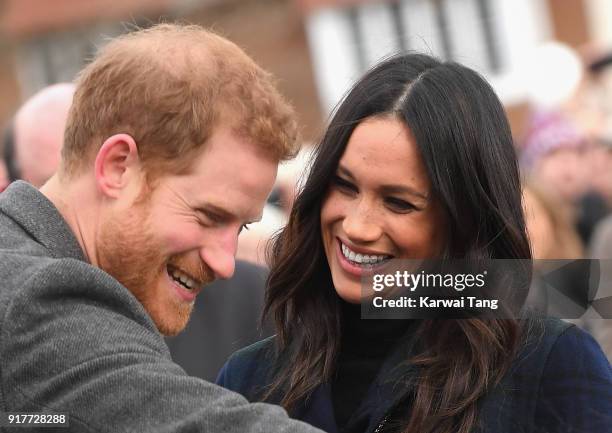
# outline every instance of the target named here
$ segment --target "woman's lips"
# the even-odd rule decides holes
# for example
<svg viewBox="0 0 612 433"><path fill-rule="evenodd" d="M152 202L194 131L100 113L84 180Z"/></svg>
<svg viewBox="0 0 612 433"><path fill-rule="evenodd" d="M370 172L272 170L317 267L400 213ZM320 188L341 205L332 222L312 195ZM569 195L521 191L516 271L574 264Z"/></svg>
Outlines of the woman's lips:
<svg viewBox="0 0 612 433"><path fill-rule="evenodd" d="M346 258L342 252L342 243L340 239L336 238L336 254L340 267L348 274L353 277L360 278L363 276L371 275L385 267L388 262L388 259L378 264L368 265L362 266L355 264Z"/></svg>

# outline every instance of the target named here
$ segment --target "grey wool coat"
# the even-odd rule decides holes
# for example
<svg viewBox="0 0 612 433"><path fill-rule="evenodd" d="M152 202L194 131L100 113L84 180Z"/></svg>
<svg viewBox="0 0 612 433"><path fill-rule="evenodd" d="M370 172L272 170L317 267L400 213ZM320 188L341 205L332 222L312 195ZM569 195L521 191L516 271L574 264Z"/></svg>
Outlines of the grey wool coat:
<svg viewBox="0 0 612 433"><path fill-rule="evenodd" d="M0 195L0 415L10 412L60 412L68 414L69 427L58 430L64 432L237 432L256 433L285 432L316 433L320 431L303 423L289 419L281 408L266 404L250 404L242 396L202 380L190 377L172 361L166 344L145 310L132 294L108 274L87 263L75 237L53 204L35 188L24 182L16 182Z"/></svg>

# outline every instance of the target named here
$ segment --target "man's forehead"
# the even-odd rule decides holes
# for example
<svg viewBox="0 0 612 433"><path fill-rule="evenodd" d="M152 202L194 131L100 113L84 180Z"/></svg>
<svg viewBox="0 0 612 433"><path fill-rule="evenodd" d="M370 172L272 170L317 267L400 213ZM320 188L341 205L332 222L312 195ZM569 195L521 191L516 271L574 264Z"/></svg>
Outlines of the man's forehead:
<svg viewBox="0 0 612 433"><path fill-rule="evenodd" d="M241 218L257 219L261 216L265 202L274 184L279 162L260 152L257 146L247 140L237 137L228 130L217 129L201 153L195 156L188 172L163 179L162 183L166 182L193 207L206 209L222 215Z"/></svg>

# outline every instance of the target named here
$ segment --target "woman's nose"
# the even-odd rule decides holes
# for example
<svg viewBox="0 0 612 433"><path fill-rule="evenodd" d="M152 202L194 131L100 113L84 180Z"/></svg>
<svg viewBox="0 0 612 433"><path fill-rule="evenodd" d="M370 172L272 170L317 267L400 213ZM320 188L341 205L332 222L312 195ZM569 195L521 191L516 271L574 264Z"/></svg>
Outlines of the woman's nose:
<svg viewBox="0 0 612 433"><path fill-rule="evenodd" d="M360 205L348 212L343 221L342 226L345 233L350 240L356 243L367 243L376 241L382 236L382 229L377 217L375 216L375 212L368 206L364 205Z"/></svg>

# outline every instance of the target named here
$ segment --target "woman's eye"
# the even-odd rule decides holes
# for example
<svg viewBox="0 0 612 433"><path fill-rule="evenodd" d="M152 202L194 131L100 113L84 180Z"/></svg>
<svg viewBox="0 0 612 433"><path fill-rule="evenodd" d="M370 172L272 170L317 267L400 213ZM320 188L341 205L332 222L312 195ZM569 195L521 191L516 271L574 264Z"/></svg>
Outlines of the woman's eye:
<svg viewBox="0 0 612 433"><path fill-rule="evenodd" d="M393 210L397 212L404 213L409 212L416 209L414 205L406 201L396 198L390 197L385 199L388 206Z"/></svg>
<svg viewBox="0 0 612 433"><path fill-rule="evenodd" d="M243 224L240 228L239 232L240 234L243 230L247 230L247 232L250 228L250 224Z"/></svg>
<svg viewBox="0 0 612 433"><path fill-rule="evenodd" d="M350 182L338 176L334 176L332 180L332 182L336 187L342 191L347 192L354 193L358 192L358 190L356 186Z"/></svg>

